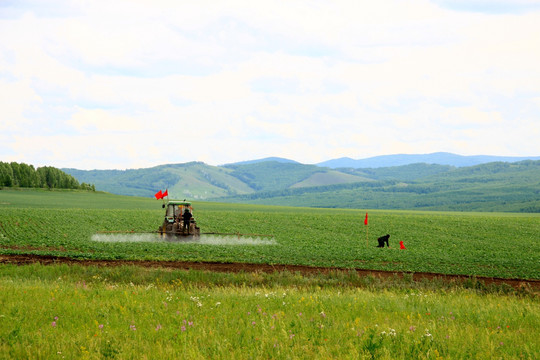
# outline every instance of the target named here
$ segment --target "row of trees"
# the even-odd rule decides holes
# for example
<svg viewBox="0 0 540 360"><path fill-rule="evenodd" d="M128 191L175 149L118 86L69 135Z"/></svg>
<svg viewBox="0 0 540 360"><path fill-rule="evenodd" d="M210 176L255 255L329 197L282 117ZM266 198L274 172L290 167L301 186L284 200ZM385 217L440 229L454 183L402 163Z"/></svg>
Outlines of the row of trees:
<svg viewBox="0 0 540 360"><path fill-rule="evenodd" d="M95 187L93 184L79 183L74 177L56 168L47 166L35 169L32 165L28 165L24 163L19 163L13 162L9 163L5 162L0 162L0 187L17 187L34 188L79 189L95 191Z"/></svg>

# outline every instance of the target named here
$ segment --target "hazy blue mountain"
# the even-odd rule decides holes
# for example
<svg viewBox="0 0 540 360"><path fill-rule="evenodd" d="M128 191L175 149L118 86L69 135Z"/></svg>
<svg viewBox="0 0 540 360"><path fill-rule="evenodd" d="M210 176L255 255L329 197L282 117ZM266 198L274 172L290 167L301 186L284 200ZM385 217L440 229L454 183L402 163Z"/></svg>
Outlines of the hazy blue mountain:
<svg viewBox="0 0 540 360"><path fill-rule="evenodd" d="M319 166L328 167L333 169L342 168L374 168L399 166L417 163L421 163L445 165L460 167L472 166L492 162L516 162L526 160L540 160L540 157L520 157L498 156L482 155L466 156L443 152L438 152L429 154L405 154L385 155L356 160L346 157L326 161L316 164Z"/></svg>
<svg viewBox="0 0 540 360"><path fill-rule="evenodd" d="M265 158L259 159L254 160L242 161L243 162L229 163L222 166L246 165L253 164L264 162L270 162L272 161L282 163L289 163L300 164L299 162L292 160L284 158L276 157L269 157Z"/></svg>

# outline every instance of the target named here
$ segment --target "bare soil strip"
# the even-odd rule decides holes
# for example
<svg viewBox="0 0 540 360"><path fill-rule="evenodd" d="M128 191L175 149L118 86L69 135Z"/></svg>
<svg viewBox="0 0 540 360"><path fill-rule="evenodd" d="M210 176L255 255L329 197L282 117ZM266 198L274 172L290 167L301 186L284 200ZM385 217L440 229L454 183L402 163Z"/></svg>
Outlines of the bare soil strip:
<svg viewBox="0 0 540 360"><path fill-rule="evenodd" d="M404 277L404 272L398 272L363 269L350 269L327 267L315 267L296 265L279 265L243 263L192 262L176 261L119 260L103 260L75 259L67 257L33 255L34 254L16 254L12 255L0 255L0 264L12 264L21 265L39 263L44 265L59 264L94 266L120 266L129 265L153 268L165 268L189 270L196 270L222 272L260 272L269 273L286 271L294 273L298 272L306 275L323 273L356 271L360 276L389 277ZM499 285L506 284L516 289L532 289L535 293L540 291L540 280L530 279L510 279L476 276L473 278L485 285ZM418 272L414 273L405 273L412 277L413 282L425 279L438 279L449 282L461 282L474 277L465 275L454 275L434 273Z"/></svg>

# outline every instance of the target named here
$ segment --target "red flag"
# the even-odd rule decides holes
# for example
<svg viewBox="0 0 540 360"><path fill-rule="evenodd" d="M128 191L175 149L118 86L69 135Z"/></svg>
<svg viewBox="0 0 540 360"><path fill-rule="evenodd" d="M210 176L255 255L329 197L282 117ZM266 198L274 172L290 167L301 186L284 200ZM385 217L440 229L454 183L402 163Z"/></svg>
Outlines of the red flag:
<svg viewBox="0 0 540 360"><path fill-rule="evenodd" d="M161 190L159 192L155 194L156 199L158 199L158 200L163 198L163 194Z"/></svg>
<svg viewBox="0 0 540 360"><path fill-rule="evenodd" d="M404 245L403 241L401 241L399 243L400 245L400 249L406 249L406 247Z"/></svg>
<svg viewBox="0 0 540 360"><path fill-rule="evenodd" d="M162 198L166 197L167 196L168 198L168 189L166 189L166 191L162 194Z"/></svg>
<svg viewBox="0 0 540 360"><path fill-rule="evenodd" d="M368 213L366 212L365 220L364 221L364 225L368 225Z"/></svg>

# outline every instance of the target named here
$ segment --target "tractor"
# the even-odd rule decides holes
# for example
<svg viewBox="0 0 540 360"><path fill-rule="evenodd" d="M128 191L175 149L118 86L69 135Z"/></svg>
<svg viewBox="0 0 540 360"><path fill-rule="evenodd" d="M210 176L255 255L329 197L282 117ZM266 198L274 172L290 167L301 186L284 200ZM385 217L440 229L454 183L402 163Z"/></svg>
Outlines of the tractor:
<svg viewBox="0 0 540 360"><path fill-rule="evenodd" d="M167 204L163 204L163 208L166 208L165 217L163 223L159 228L158 232L162 235L176 236L181 237L189 237L198 238L200 235L200 229L197 225L196 221L193 216L193 210L191 202L175 200L168 200Z"/></svg>

